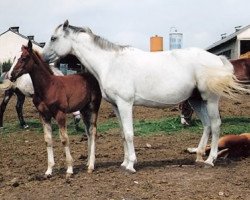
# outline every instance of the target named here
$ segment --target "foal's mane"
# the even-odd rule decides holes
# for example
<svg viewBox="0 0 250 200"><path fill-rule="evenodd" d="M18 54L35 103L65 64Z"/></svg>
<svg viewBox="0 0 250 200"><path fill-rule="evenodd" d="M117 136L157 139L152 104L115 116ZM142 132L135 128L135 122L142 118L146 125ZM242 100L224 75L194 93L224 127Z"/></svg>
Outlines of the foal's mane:
<svg viewBox="0 0 250 200"><path fill-rule="evenodd" d="M99 36L94 34L91 30L90 28L86 27L78 27L70 25L69 24L66 30L65 29L66 34L69 34L69 30L70 30L74 33L78 34L79 33L85 33L89 34L92 38L94 43L102 49L106 50L110 50L119 51L124 49L130 46L126 45L119 45L111 42ZM59 25L57 29L61 26L63 26L64 25Z"/></svg>
<svg viewBox="0 0 250 200"><path fill-rule="evenodd" d="M39 64L43 66L50 74L54 75L53 71L52 70L49 65L49 64L46 63L38 51L34 50L33 51L33 55L36 56L36 59L39 60Z"/></svg>

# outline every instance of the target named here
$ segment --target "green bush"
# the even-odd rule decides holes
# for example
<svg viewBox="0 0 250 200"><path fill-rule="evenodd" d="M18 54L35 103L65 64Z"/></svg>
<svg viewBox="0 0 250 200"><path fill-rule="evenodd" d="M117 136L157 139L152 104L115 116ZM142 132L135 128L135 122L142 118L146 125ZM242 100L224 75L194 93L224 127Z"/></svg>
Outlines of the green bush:
<svg viewBox="0 0 250 200"><path fill-rule="evenodd" d="M6 61L1 64L2 72L6 72L9 71L12 65L12 63L9 59L8 61Z"/></svg>

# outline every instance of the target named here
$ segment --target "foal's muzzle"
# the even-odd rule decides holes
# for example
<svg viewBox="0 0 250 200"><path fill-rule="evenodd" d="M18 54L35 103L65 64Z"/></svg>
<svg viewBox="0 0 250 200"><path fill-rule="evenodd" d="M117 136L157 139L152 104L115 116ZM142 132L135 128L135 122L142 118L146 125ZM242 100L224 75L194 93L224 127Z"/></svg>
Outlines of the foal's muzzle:
<svg viewBox="0 0 250 200"><path fill-rule="evenodd" d="M18 78L16 74L12 72L11 75L10 80L11 82L15 82L17 78Z"/></svg>

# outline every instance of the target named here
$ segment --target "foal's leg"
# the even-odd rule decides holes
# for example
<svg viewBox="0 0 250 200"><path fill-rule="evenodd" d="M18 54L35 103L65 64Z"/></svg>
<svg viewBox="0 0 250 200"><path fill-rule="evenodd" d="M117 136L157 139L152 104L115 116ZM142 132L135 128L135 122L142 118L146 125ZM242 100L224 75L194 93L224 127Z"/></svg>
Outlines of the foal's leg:
<svg viewBox="0 0 250 200"><path fill-rule="evenodd" d="M52 138L51 118L47 119L44 116L40 115L40 119L42 123L43 127L44 134L44 138L47 146L47 150L48 166L46 173L45 171L45 176L48 177L52 175L52 172L54 164L55 164L54 159L53 147Z"/></svg>
<svg viewBox="0 0 250 200"><path fill-rule="evenodd" d="M0 127L3 127L3 115L5 111L7 105L9 101L13 95L14 93L13 89L8 89L10 90L7 90L4 92L4 96L0 107Z"/></svg>
<svg viewBox="0 0 250 200"><path fill-rule="evenodd" d="M69 178L73 173L73 159L70 152L69 143L69 138L67 133L66 120L66 114L60 111L55 115L55 118L58 124L59 128L59 132L60 138L65 150L66 159L67 169L66 174L67 172L66 178Z"/></svg>
<svg viewBox="0 0 250 200"><path fill-rule="evenodd" d="M137 171L134 168L134 164L136 161L136 157L133 140L134 139L133 122L133 118L132 114L133 104L131 103L126 102L122 100L121 100L117 102L117 105L120 116L121 121L124 135L126 144L124 145L124 149L128 148L127 149L127 159L124 155L124 162L122 163L122 167L125 167L125 169L133 173Z"/></svg>
<svg viewBox="0 0 250 200"><path fill-rule="evenodd" d="M209 136L211 131L211 127L210 120L206 106L206 102L201 99L189 99L189 102L192 107L201 121L203 126L203 133L201 138L197 149L196 150L197 155L196 162L199 163L204 163L204 161L202 157L204 155L206 146L208 141Z"/></svg>
<svg viewBox="0 0 250 200"><path fill-rule="evenodd" d="M24 120L23 115L23 106L25 99L25 95L20 91L17 89L16 88L15 92L17 96L17 100L16 109L20 123L20 126L23 128L27 128L29 127Z"/></svg>
<svg viewBox="0 0 250 200"><path fill-rule="evenodd" d="M212 135L211 148L209 156L205 162L205 164L209 165L210 166L214 166L214 162L217 158L218 154L218 145L220 130L221 121L218 107L219 103L219 98L217 97L213 97L212 99L208 99L207 104L208 115L209 115L211 122L211 129Z"/></svg>

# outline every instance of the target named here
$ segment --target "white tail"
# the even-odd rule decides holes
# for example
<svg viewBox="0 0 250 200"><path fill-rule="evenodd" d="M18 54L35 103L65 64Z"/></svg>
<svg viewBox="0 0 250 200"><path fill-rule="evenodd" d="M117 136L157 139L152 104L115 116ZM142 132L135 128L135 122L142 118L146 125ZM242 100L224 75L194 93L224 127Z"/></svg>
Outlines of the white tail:
<svg viewBox="0 0 250 200"><path fill-rule="evenodd" d="M244 94L250 94L250 89L246 89L246 85L240 83L234 74L233 66L232 65L227 58L226 58L222 56L220 57L224 65L223 68L219 67L206 68L204 72L203 71L203 75L206 81L206 85L208 90L217 95L227 97L225 98L234 99L240 99L240 96Z"/></svg>

